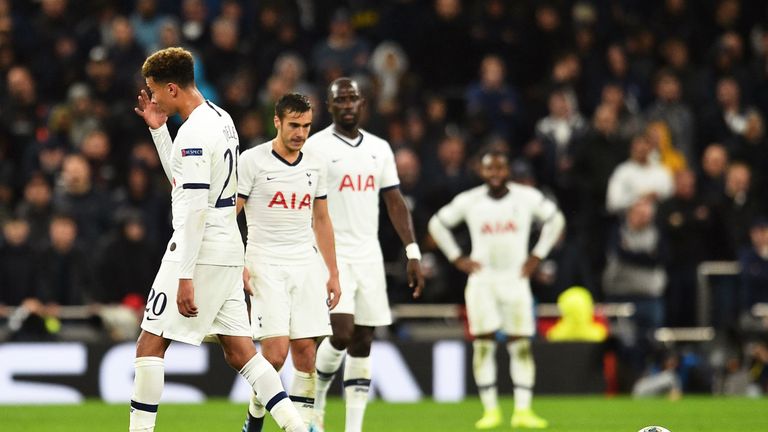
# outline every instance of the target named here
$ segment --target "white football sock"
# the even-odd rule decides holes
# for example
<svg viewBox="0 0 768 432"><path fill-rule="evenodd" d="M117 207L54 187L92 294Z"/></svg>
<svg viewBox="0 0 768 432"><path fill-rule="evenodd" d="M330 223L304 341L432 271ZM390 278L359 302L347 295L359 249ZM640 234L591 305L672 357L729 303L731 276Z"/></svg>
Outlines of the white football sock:
<svg viewBox="0 0 768 432"><path fill-rule="evenodd" d="M498 407L497 384L496 340L480 339L473 340L473 372L479 395L483 407L487 411Z"/></svg>
<svg viewBox="0 0 768 432"><path fill-rule="evenodd" d="M507 347L510 357L510 372L512 380L514 384L514 393L515 409L528 409L531 407L533 387L535 383L535 366L532 354L530 340L526 338L522 338L508 343Z"/></svg>
<svg viewBox="0 0 768 432"><path fill-rule="evenodd" d="M317 376L315 402L315 406L316 416L322 425L328 391L343 360L346 350L337 350L330 342L330 337L325 337L318 347L316 355L316 368Z"/></svg>
<svg viewBox="0 0 768 432"><path fill-rule="evenodd" d="M301 418L285 392L278 374L273 367L261 354L257 352L243 367L239 372L251 385L259 402L270 412L277 423L283 429L290 432L306 432L306 428Z"/></svg>
<svg viewBox="0 0 768 432"><path fill-rule="evenodd" d="M164 385L164 359L159 357L137 357L134 362L135 368L135 374L133 392L131 400L129 432L150 432L154 431L156 416L159 403Z"/></svg>
<svg viewBox="0 0 768 432"><path fill-rule="evenodd" d="M312 373L304 372L294 369L294 376L290 391L290 398L299 414L308 428L314 422L315 412L316 374Z"/></svg>
<svg viewBox="0 0 768 432"><path fill-rule="evenodd" d="M253 417L258 418L264 417L266 414L266 410L263 404L259 400L256 394L252 392L248 410Z"/></svg>
<svg viewBox="0 0 768 432"><path fill-rule="evenodd" d="M348 355L346 360L344 372L344 388L346 404L346 432L361 432L364 415L368 400L372 373L371 370L371 357L353 357Z"/></svg>

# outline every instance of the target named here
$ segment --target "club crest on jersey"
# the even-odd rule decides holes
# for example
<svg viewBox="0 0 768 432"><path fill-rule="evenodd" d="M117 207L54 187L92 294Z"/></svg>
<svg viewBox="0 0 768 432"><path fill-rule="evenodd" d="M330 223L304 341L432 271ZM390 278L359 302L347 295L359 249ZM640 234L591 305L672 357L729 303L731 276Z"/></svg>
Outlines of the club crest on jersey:
<svg viewBox="0 0 768 432"><path fill-rule="evenodd" d="M511 221L497 221L494 223L485 223L482 225L481 232L483 234L496 234L509 232L518 230L515 222Z"/></svg>
<svg viewBox="0 0 768 432"><path fill-rule="evenodd" d="M202 156L203 154L203 149L201 148L188 148L186 149L181 149L181 153L182 157L191 156Z"/></svg>
<svg viewBox="0 0 768 432"><path fill-rule="evenodd" d="M310 172L306 172L306 174L308 181L308 185L311 186L312 186L312 182L311 179L312 173Z"/></svg>
<svg viewBox="0 0 768 432"><path fill-rule="evenodd" d="M369 191L367 190L375 191L375 186L374 179L373 175L369 175L363 180L364 175L348 175L348 174L343 177L338 190L343 192L346 188L352 191Z"/></svg>
<svg viewBox="0 0 768 432"><path fill-rule="evenodd" d="M274 194L268 206L269 208L280 207L287 209L301 210L305 207L311 210L311 198L310 194L306 194L299 200L296 193L284 194L279 191Z"/></svg>

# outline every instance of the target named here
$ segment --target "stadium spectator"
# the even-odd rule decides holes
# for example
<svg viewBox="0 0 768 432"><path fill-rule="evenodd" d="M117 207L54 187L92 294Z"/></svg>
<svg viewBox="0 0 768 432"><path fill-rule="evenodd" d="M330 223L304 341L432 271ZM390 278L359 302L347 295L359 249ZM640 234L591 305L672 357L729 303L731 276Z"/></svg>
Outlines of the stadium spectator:
<svg viewBox="0 0 768 432"><path fill-rule="evenodd" d="M364 39L356 36L348 11L340 8L334 14L329 25L329 33L327 39L316 43L312 53L312 62L315 72L315 82L323 86L342 76L350 76L364 72L369 60L370 50L368 42Z"/></svg>
<svg viewBox="0 0 768 432"><path fill-rule="evenodd" d="M136 41L146 55L147 54L158 48L158 42L161 38L162 33L166 18L158 12L158 4L157 0L137 0L134 12L129 16L130 24L136 36Z"/></svg>
<svg viewBox="0 0 768 432"><path fill-rule="evenodd" d="M724 199L725 189L725 176L729 163L729 155L726 149L722 144L714 143L709 145L704 149L701 161L700 170L698 174L697 182L700 195L708 205L714 205L719 203Z"/></svg>
<svg viewBox="0 0 768 432"><path fill-rule="evenodd" d="M170 207L168 202L157 188L153 186L151 175L145 163L136 160L129 169L124 187L114 192L113 197L115 214L124 214L128 212L139 212L142 228L146 233L146 237L156 244L154 245L162 250L165 244L157 244L156 239L168 238L171 234L170 217Z"/></svg>
<svg viewBox="0 0 768 432"><path fill-rule="evenodd" d="M725 191L724 198L716 208L722 225L719 230L725 237L725 248L722 257L729 260L736 259L739 250L750 243L749 226L759 216L763 214L763 202L759 199L760 195L755 193L752 187L752 170L746 163L734 162L728 166L725 178Z"/></svg>
<svg viewBox="0 0 768 432"><path fill-rule="evenodd" d="M631 349L628 359L639 372L645 368L645 357L649 354L653 338L653 331L664 324L664 294L668 277L665 268L668 257L668 251L665 238L654 220L656 208L654 200L650 198L640 198L629 207L623 220L614 230L609 240L606 266L604 271L602 284L606 302L631 302L636 309L631 319L634 325L633 335L624 343Z"/></svg>
<svg viewBox="0 0 768 432"><path fill-rule="evenodd" d="M97 244L100 235L106 232L111 222L111 210L105 193L94 186L90 167L87 160L80 154L70 154L63 160L60 182L54 191L53 201L56 212L68 213L76 222L79 239L88 251Z"/></svg>
<svg viewBox="0 0 768 432"><path fill-rule="evenodd" d="M619 214L627 209L641 198L649 198L653 201L662 201L668 198L673 192L673 183L670 172L650 156L653 150L652 142L647 135L637 135L632 139L629 159L616 167L608 182L606 202L606 206L609 212Z"/></svg>
<svg viewBox="0 0 768 432"><path fill-rule="evenodd" d="M683 170L675 174L675 193L671 198L660 205L657 217L660 229L667 240L669 249L669 258L667 262L668 286L666 292L665 311L666 315L665 322L668 327L687 327L696 325L694 309L689 306L697 300L697 268L701 261L714 258L713 244L711 234L716 225L716 216L697 193L695 175L690 170Z"/></svg>
<svg viewBox="0 0 768 432"><path fill-rule="evenodd" d="M30 178L24 188L23 198L16 207L16 214L27 222L29 226L29 242L35 250L40 250L48 241L49 236L48 232L51 219L53 215L52 192L51 186L43 175L39 173L35 173Z"/></svg>
<svg viewBox="0 0 768 432"><path fill-rule="evenodd" d="M106 304L143 304L146 296L147 287L152 285L159 266L160 258L159 250L148 233L142 214L134 210L126 209L120 213L118 223L114 232L99 248L98 258L94 266L98 288L94 295L94 300ZM164 235L155 239L168 237Z"/></svg>
<svg viewBox="0 0 768 432"><path fill-rule="evenodd" d="M36 264L37 272L36 289L37 297L49 307L49 311L53 316L57 315L56 307L61 306L86 305L93 301L96 293L96 287L92 263L82 248L76 244L78 229L75 219L67 215L61 213L52 217L49 229L49 245L43 249Z"/></svg>
<svg viewBox="0 0 768 432"><path fill-rule="evenodd" d="M739 253L739 262L741 270L741 290L743 298L742 308L742 312L751 313L751 307L758 303L764 303L768 304L768 220L764 217L758 217L751 225L750 232L751 244L743 248Z"/></svg>
<svg viewBox="0 0 768 432"><path fill-rule="evenodd" d="M680 79L670 70L663 69L655 75L655 93L656 99L646 113L647 121L660 121L666 124L671 134L672 147L682 153L686 161L694 161L698 153L695 147L695 127L693 114L690 108L683 102Z"/></svg>
<svg viewBox="0 0 768 432"><path fill-rule="evenodd" d="M35 286L35 280L37 272L36 253L30 241L30 224L22 218L13 218L5 221L2 226L2 244L0 248L0 305L13 306L20 306L26 299L36 297Z"/></svg>
<svg viewBox="0 0 768 432"><path fill-rule="evenodd" d="M487 55L481 62L479 80L469 85L466 96L467 115L472 116L481 116L488 124L491 134L498 135L511 142L518 142L523 124L523 115L520 97L516 89L506 82L506 67L502 58L496 55Z"/></svg>
<svg viewBox="0 0 768 432"><path fill-rule="evenodd" d="M207 76L217 87L221 88L229 83L239 72L243 71L249 57L249 52L240 41L240 30L237 23L225 18L218 18L211 24L211 42L202 50L202 58L205 65Z"/></svg>

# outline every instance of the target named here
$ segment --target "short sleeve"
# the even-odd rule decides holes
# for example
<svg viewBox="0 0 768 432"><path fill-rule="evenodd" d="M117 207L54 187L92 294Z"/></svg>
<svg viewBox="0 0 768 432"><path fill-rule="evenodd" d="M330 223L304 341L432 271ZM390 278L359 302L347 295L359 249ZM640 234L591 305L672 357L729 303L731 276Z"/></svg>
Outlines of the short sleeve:
<svg viewBox="0 0 768 432"><path fill-rule="evenodd" d="M327 198L328 191L327 184L328 172L328 168L327 164L324 159L318 157L319 167L319 176L317 188L315 194L315 199L322 198L320 199Z"/></svg>
<svg viewBox="0 0 768 432"><path fill-rule="evenodd" d="M249 149L242 153L240 157L240 161L238 165L237 180L237 192L238 196L247 200L249 197L253 187L255 175L254 174L254 149Z"/></svg>
<svg viewBox="0 0 768 432"><path fill-rule="evenodd" d="M204 140L192 134L179 132L181 133L176 137L179 142L178 149L181 162L182 184L182 189L210 189L211 175L211 159L210 148L207 147Z"/></svg>
<svg viewBox="0 0 768 432"><path fill-rule="evenodd" d="M451 202L440 209L436 215L439 221L445 226L449 228L454 228L464 221L466 216L466 207L469 200L466 193L463 193L456 196Z"/></svg>
<svg viewBox="0 0 768 432"><path fill-rule="evenodd" d="M389 145L386 144L384 155L384 163L382 173L380 190L386 190L398 186L400 183L396 167L394 155Z"/></svg>

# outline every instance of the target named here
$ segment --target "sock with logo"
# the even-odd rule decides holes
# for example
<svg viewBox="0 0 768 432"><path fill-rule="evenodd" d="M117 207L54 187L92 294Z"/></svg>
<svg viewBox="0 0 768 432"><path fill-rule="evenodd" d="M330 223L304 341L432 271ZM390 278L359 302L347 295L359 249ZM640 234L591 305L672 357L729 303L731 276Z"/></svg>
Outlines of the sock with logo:
<svg viewBox="0 0 768 432"><path fill-rule="evenodd" d="M367 405L369 394L372 374L370 357L354 357L347 355L344 372L344 388L346 403L346 432L361 432L365 410Z"/></svg>

